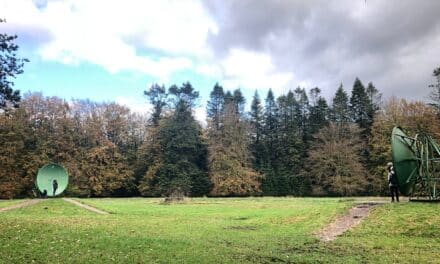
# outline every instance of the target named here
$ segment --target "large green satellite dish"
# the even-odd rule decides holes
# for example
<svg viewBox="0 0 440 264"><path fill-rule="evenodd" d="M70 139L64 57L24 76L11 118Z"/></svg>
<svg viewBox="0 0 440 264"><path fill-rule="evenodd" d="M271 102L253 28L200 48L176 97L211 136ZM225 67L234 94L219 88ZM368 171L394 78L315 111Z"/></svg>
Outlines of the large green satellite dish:
<svg viewBox="0 0 440 264"><path fill-rule="evenodd" d="M64 192L68 185L68 174L64 167L58 164L54 163L50 163L40 168L37 175L36 184L37 187L41 193L47 193L47 196L56 196ZM57 183L58 187L54 194L54 179Z"/></svg>
<svg viewBox="0 0 440 264"><path fill-rule="evenodd" d="M400 192L405 195L410 196L412 200L419 200L440 201L440 196L437 189L440 184L440 147L431 136L424 132L418 134L413 137L407 136L400 127L395 127L392 132L391 144L392 146L392 155L394 167L396 174Z"/></svg>
<svg viewBox="0 0 440 264"><path fill-rule="evenodd" d="M393 163L397 178L400 192L405 195L411 195L418 175L419 162L418 161L417 154L416 143L414 139L407 136L399 127L395 127L392 132L392 153Z"/></svg>

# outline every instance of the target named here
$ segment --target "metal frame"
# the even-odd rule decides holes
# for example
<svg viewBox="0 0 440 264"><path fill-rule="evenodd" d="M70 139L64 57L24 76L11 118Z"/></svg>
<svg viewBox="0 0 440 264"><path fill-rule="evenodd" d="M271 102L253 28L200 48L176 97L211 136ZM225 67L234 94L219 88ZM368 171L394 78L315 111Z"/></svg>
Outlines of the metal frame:
<svg viewBox="0 0 440 264"><path fill-rule="evenodd" d="M408 147L415 155L418 165L416 169L411 174L406 183L410 182L414 176L416 177L414 190L410 198L411 201L440 201L440 195L437 190L437 186L440 186L440 148L439 146L432 137L425 133L421 133L416 135L414 138L401 135L395 135L409 140L411 143ZM402 140L403 143L408 141Z"/></svg>

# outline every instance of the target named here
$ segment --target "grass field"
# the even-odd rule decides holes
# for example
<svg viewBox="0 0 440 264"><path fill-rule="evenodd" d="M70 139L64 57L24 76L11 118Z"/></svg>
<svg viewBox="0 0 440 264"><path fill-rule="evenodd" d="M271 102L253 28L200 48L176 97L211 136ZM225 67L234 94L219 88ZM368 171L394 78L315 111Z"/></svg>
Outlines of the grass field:
<svg viewBox="0 0 440 264"><path fill-rule="evenodd" d="M0 263L182 263L270 263L275 262L298 263L440 263L440 204L403 203L399 204L386 204L375 208L368 218L359 226L330 243L319 242L312 234L334 219L338 214L342 214L356 202L352 199L324 198L274 198L194 199L182 204L164 204L158 199L131 198L127 199L81 199L80 201L109 212L109 215L99 215L58 199L51 199L29 207L6 212L0 214Z"/></svg>
<svg viewBox="0 0 440 264"><path fill-rule="evenodd" d="M26 201L26 199L18 199L14 200L0 200L0 209L6 207L17 204L21 203Z"/></svg>

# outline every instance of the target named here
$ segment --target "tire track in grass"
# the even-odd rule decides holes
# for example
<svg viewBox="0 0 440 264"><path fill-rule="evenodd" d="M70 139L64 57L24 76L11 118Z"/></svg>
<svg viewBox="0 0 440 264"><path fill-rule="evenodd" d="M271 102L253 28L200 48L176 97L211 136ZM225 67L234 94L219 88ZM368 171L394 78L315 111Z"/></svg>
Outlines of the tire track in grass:
<svg viewBox="0 0 440 264"><path fill-rule="evenodd" d="M109 213L91 206L81 203L73 199L69 198L63 198L64 201L68 202L80 207L91 211L96 213L105 215L109 214Z"/></svg>
<svg viewBox="0 0 440 264"><path fill-rule="evenodd" d="M0 208L0 213L9 211L34 205L43 201L43 199L33 199L17 204L16 204L2 208Z"/></svg>

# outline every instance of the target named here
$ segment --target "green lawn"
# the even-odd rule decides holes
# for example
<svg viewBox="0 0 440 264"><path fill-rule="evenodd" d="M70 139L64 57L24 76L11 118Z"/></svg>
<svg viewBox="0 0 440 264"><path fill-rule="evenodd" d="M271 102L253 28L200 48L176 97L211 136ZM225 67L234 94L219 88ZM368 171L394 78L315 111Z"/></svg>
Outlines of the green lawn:
<svg viewBox="0 0 440 264"><path fill-rule="evenodd" d="M163 205L160 199L129 198L125 199L81 199L80 201L109 212L109 215L98 215L58 199L51 199L32 206L0 214L0 263L148 263L267 263L276 262L299 263L415 263L440 263L440 205L415 203L389 204L376 208L368 219L352 231L330 243L319 242L312 234L344 212L355 203L352 199L322 198L269 198L197 199L181 204Z"/></svg>
<svg viewBox="0 0 440 264"><path fill-rule="evenodd" d="M27 201L27 199L18 199L16 200L0 200L0 208L2 208L17 204Z"/></svg>

